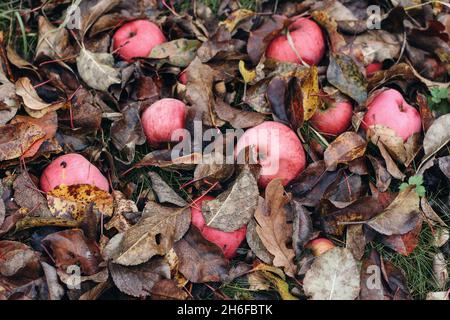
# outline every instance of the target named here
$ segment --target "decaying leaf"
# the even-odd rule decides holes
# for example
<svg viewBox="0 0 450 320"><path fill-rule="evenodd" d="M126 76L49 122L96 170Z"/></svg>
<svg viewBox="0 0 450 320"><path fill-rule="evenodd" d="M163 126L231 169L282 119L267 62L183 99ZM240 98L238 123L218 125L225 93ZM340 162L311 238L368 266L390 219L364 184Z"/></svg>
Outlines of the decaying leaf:
<svg viewBox="0 0 450 320"><path fill-rule="evenodd" d="M284 194L284 189L279 179L275 179L270 182L266 189L266 196L265 201L260 201L255 213L255 217L257 224L256 230L262 242L268 251L274 256L273 265L277 267L283 267L287 275L293 276L297 270L293 260L296 254L292 248L288 248L287 244L289 239L289 226L287 225L285 205L289 202L289 197Z"/></svg>
<svg viewBox="0 0 450 320"><path fill-rule="evenodd" d="M159 202L164 203L168 203L176 205L180 207L183 207L187 205L187 202L176 193L156 172L148 172L152 183L152 187L158 198Z"/></svg>
<svg viewBox="0 0 450 320"><path fill-rule="evenodd" d="M202 211L207 226L227 232L231 232L237 230L248 223L253 216L257 205L259 194L257 183L255 178L249 170L244 169L235 182L228 190L221 194L216 199L209 201L204 201L202 205Z"/></svg>
<svg viewBox="0 0 450 320"><path fill-rule="evenodd" d="M23 122L9 124L0 126L0 161L10 160L15 159L20 157L38 141L44 137L45 133L42 128L30 122L29 123Z"/></svg>
<svg viewBox="0 0 450 320"><path fill-rule="evenodd" d="M24 172L15 178L13 185L15 201L20 207L31 211L32 209L36 216L43 217L51 217L51 212L48 207L47 202L45 198L39 191L28 172Z"/></svg>
<svg viewBox="0 0 450 320"><path fill-rule="evenodd" d="M82 220L90 204L94 202L94 210L99 212L101 214L108 216L112 216L113 210L113 197L108 193L92 185L73 185L69 186L65 185L60 185L47 193L47 199L50 210L54 217L67 218L72 218L76 220Z"/></svg>
<svg viewBox="0 0 450 320"><path fill-rule="evenodd" d="M175 241L180 239L189 227L191 217L189 209L181 208L164 207L153 202L149 201L146 206L142 219L136 224L126 230L120 245L120 249L117 257L115 257L114 262L125 266L132 266L144 263L156 255L163 255L171 249Z"/></svg>
<svg viewBox="0 0 450 320"><path fill-rule="evenodd" d="M442 116L435 120L426 133L423 143L423 146L425 154L425 158L429 157L438 151L450 141L450 129L449 131L450 123L450 113Z"/></svg>
<svg viewBox="0 0 450 320"><path fill-rule="evenodd" d="M262 123L265 119L265 115L255 112L250 111L246 111L231 107L230 105L221 100L216 99L215 110L219 118L230 123L236 129L253 127L257 125Z"/></svg>
<svg viewBox="0 0 450 320"><path fill-rule="evenodd" d="M80 54L77 58L77 65L78 71L81 77L91 88L106 92L112 84L120 83L121 81L118 70L113 67L114 59L112 55L108 53L93 53L82 47Z"/></svg>
<svg viewBox="0 0 450 320"><path fill-rule="evenodd" d="M314 300L353 300L358 296L360 289L360 273L356 262L353 256L348 249L336 247L316 258L312 265L310 270L306 273L304 281L304 289L306 294Z"/></svg>
<svg viewBox="0 0 450 320"><path fill-rule="evenodd" d="M197 50L201 44L198 40L179 39L167 42L166 42L157 46L153 48L148 58L161 59L165 59L171 64L180 67L186 67L195 57Z"/></svg>
<svg viewBox="0 0 450 320"><path fill-rule="evenodd" d="M366 224L378 232L385 235L402 235L412 230L417 225L417 221L421 219L420 206L419 207L420 199L415 190L415 186L408 186L407 188L400 192L391 204L382 212Z"/></svg>
<svg viewBox="0 0 450 320"><path fill-rule="evenodd" d="M367 142L363 138L357 134L353 132L345 132L336 138L330 145L327 149L324 154L324 158L326 166L328 171L334 171L339 163L347 163L364 155L367 146Z"/></svg>
<svg viewBox="0 0 450 320"><path fill-rule="evenodd" d="M196 227L191 227L190 229L181 240L175 243L174 248L179 260L179 271L190 281L194 283L216 282L225 280L228 275L229 265L228 260L224 257L220 248L204 239Z"/></svg>

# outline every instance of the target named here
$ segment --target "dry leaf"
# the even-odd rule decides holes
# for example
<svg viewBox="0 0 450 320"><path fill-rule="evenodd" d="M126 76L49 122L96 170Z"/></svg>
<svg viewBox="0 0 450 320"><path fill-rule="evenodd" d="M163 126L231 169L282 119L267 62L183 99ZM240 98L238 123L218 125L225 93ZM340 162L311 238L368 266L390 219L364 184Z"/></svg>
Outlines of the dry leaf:
<svg viewBox="0 0 450 320"><path fill-rule="evenodd" d="M153 190L156 194L160 203L167 203L176 205L180 207L184 207L187 206L187 202L176 193L156 172L149 172L148 174L151 180Z"/></svg>
<svg viewBox="0 0 450 320"><path fill-rule="evenodd" d="M304 289L306 294L314 300L353 300L358 296L360 289L360 272L356 262L353 256L348 249L336 247L316 258L311 267L306 274L304 280Z"/></svg>
<svg viewBox="0 0 450 320"><path fill-rule="evenodd" d="M248 223L253 216L258 202L259 192L256 179L248 169L244 169L230 188L215 199L210 201L204 201L202 205L202 212L207 226L227 232L231 232L239 229Z"/></svg>
<svg viewBox="0 0 450 320"><path fill-rule="evenodd" d="M450 123L450 113L442 116L435 120L426 133L423 143L423 146L425 154L425 158L428 158L434 154L447 144L450 140L450 129L449 131Z"/></svg>
<svg viewBox="0 0 450 320"><path fill-rule="evenodd" d="M366 150L367 142L361 137L357 134L353 132L345 132L337 137L330 145L325 151L324 156L325 163L328 171L332 171L336 170L337 165L341 163L348 163L358 158L363 156Z"/></svg>
<svg viewBox="0 0 450 320"><path fill-rule="evenodd" d="M284 189L279 178L270 182L266 189L266 195L265 202L260 201L257 209L255 213L255 217L257 224L256 230L262 242L268 251L274 255L273 265L277 267L283 267L286 274L293 277L296 271L296 267L293 260L295 256L294 250L286 246L291 237L287 223L286 212L284 206L289 202L290 198L284 194Z"/></svg>

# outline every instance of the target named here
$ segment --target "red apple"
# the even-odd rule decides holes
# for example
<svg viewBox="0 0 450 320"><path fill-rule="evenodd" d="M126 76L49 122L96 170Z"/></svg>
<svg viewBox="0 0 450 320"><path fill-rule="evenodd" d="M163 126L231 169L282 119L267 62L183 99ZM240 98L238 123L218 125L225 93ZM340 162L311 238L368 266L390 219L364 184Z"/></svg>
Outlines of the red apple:
<svg viewBox="0 0 450 320"><path fill-rule="evenodd" d="M325 38L321 29L315 22L307 18L297 18L288 28L292 41L297 52L303 61L311 65L317 65L323 57L325 53ZM272 59L283 62L300 63L301 62L296 53L292 48L288 40L287 35L279 35L270 43L266 51L266 57Z"/></svg>
<svg viewBox="0 0 450 320"><path fill-rule="evenodd" d="M129 22L125 24L116 31L113 37L113 48L125 61L130 61L134 58L141 57L148 57L154 47L162 43L166 42L165 36L157 25L147 20L134 20L136 21Z"/></svg>
<svg viewBox="0 0 450 320"><path fill-rule="evenodd" d="M253 152L258 153L258 159L261 166L260 176L258 181L261 188L265 188L271 180L281 177L283 185L287 185L292 180L298 176L304 169L306 164L306 159L303 147L299 139L293 130L283 124L277 122L267 121L246 131L239 140L236 146L236 155L239 157L240 152L249 146L253 147Z"/></svg>
<svg viewBox="0 0 450 320"><path fill-rule="evenodd" d="M40 186L43 192L48 192L60 185L69 185L84 184L93 185L105 191L109 192L109 182L102 174L99 169L90 163L86 158L79 154L67 154L57 158L51 162L49 166L46 167L40 179Z"/></svg>
<svg viewBox="0 0 450 320"><path fill-rule="evenodd" d="M147 108L142 115L142 123L145 134L149 143L156 146L162 142L179 141L180 136L175 137L173 135L177 130L185 128L185 122L187 111L186 105L180 100L169 98L165 98L157 101Z"/></svg>
<svg viewBox="0 0 450 320"><path fill-rule="evenodd" d="M230 259L234 257L237 249L245 238L246 236L247 227L245 226L235 231L231 232L225 232L218 229L212 228L205 225L205 220L202 213L201 208L203 201L209 201L214 199L214 197L209 196L205 196L197 202L195 204L191 209L192 219L192 224L199 229L204 238L209 241L215 244L221 248L226 258Z"/></svg>
<svg viewBox="0 0 450 320"><path fill-rule="evenodd" d="M405 141L413 134L421 132L421 120L419 112L405 101L401 93L394 89L386 89L377 93L369 101L368 110L363 119L362 128L366 130L373 125L381 125L391 128L400 137Z"/></svg>
<svg viewBox="0 0 450 320"><path fill-rule="evenodd" d="M314 256L319 256L326 252L327 251L335 247L335 245L329 240L325 238L317 238L307 243L305 247L311 250Z"/></svg>
<svg viewBox="0 0 450 320"><path fill-rule="evenodd" d="M179 78L178 79L181 84L186 85L188 81L187 77L187 73L185 69L184 71L183 71L179 74Z"/></svg>
<svg viewBox="0 0 450 320"><path fill-rule="evenodd" d="M324 96L321 98L322 104L321 108L318 108L313 116L310 120L310 122L315 129L322 133L330 135L336 136L344 132L350 126L353 112L352 104L349 100L339 97L335 98L330 96Z"/></svg>
<svg viewBox="0 0 450 320"><path fill-rule="evenodd" d="M378 62L374 62L366 66L366 76L369 77L373 75L375 73L383 69L383 64Z"/></svg>

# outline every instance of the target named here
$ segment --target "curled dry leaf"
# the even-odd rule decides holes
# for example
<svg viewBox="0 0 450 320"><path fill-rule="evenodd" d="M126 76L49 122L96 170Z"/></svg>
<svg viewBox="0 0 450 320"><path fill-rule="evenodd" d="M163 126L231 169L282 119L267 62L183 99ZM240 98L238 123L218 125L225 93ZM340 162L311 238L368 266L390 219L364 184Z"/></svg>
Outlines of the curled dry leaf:
<svg viewBox="0 0 450 320"><path fill-rule="evenodd" d="M353 132L345 132L334 140L326 150L324 154L324 160L328 171L332 171L336 170L337 165L341 163L347 163L353 160L363 156L366 150L367 143L362 137L357 134Z"/></svg>
<svg viewBox="0 0 450 320"><path fill-rule="evenodd" d="M47 103L42 100L37 93L31 82L29 78L23 77L17 80L15 84L16 90L16 94L22 98L25 109L29 115L35 118L39 118L43 117L46 113L57 110L65 106L65 102Z"/></svg>
<svg viewBox="0 0 450 320"><path fill-rule="evenodd" d="M306 243L310 241L313 235L313 226L309 211L298 201L295 199L291 201L290 206L292 210L294 215L293 220L293 235L292 237L293 247L297 257L300 257Z"/></svg>
<svg viewBox="0 0 450 320"><path fill-rule="evenodd" d="M73 50L69 41L69 33L67 29L62 27L57 28L51 24L45 16L39 16L38 23L39 31L35 57L38 58L41 56L45 56L55 60L63 60L73 53Z"/></svg>
<svg viewBox="0 0 450 320"><path fill-rule="evenodd" d="M69 219L71 218L79 221L83 219L90 203L94 203L94 210L106 216L112 216L113 210L113 198L109 193L98 188L92 185L73 185L69 186L65 185L60 185L47 193L47 199L50 210L53 216L56 217Z"/></svg>
<svg viewBox="0 0 450 320"><path fill-rule="evenodd" d="M2 240L0 243L0 275L6 277L11 277L15 276L18 277L37 278L41 272L41 267L39 261L39 254L23 243L14 241Z"/></svg>
<svg viewBox="0 0 450 320"><path fill-rule="evenodd" d="M388 189L391 182L391 176L388 171L380 160L372 156L368 155L368 158L372 164L373 167L375 172L376 178L376 185L377 189L381 192L385 192Z"/></svg>
<svg viewBox="0 0 450 320"><path fill-rule="evenodd" d="M82 47L80 54L77 58L77 68L80 75L84 82L94 89L102 91L107 91L112 84L121 83L119 71L113 67L114 59L112 55L108 53L93 53Z"/></svg>
<svg viewBox="0 0 450 320"><path fill-rule="evenodd" d="M227 232L231 232L239 229L248 223L253 216L258 203L259 193L256 179L248 169L244 169L236 179L233 185L227 190L221 194L216 199L209 201L204 201L202 205L202 212L207 226Z"/></svg>
<svg viewBox="0 0 450 320"><path fill-rule="evenodd" d="M158 257L138 266L130 266L126 267L118 264L112 263L109 264L109 269L112 279L119 290L126 294L134 297L141 298L151 295L152 289L156 283L163 279L170 279L170 268L163 258Z"/></svg>
<svg viewBox="0 0 450 320"><path fill-rule="evenodd" d="M419 203L420 203L420 199L415 190L415 186L409 186L402 191L401 191L391 204L382 212L371 220L366 224L378 232L385 235L402 235L414 229L417 225L417 221L421 219L421 213Z"/></svg>
<svg viewBox="0 0 450 320"><path fill-rule="evenodd" d="M255 213L255 218L257 223L256 230L262 242L268 251L274 256L273 265L277 267L283 267L287 275L294 276L296 272L296 267L293 260L295 256L295 252L292 248L288 248L288 243L291 239L291 232L289 232L289 226L287 223L286 211L284 207L289 201L290 197L286 196L280 179L275 179L270 182L265 191L265 202L259 203Z"/></svg>
<svg viewBox="0 0 450 320"><path fill-rule="evenodd" d="M320 256L316 258L311 267L306 274L304 280L304 289L306 294L314 300L353 300L358 297L360 289L360 271L354 258L350 251L344 248L336 247L329 250Z"/></svg>
<svg viewBox="0 0 450 320"><path fill-rule="evenodd" d="M256 230L257 224L255 219L251 219L247 226L246 241L252 251L256 256L258 258L265 263L272 264L273 260L273 256L265 247L258 234ZM263 203L264 199L260 197L259 201Z"/></svg>
<svg viewBox="0 0 450 320"><path fill-rule="evenodd" d="M39 191L28 172L24 172L15 178L13 185L15 202L22 208L24 208L30 211L33 209L34 215L41 217L51 217L51 212L48 207L47 202L45 198Z"/></svg>
<svg viewBox="0 0 450 320"><path fill-rule="evenodd" d="M447 144L450 140L450 129L449 131L450 123L450 113L442 116L435 120L426 133L423 143L423 146L425 154L425 158L428 158L434 154Z"/></svg>
<svg viewBox="0 0 450 320"><path fill-rule="evenodd" d="M137 265L145 262L156 255L164 255L171 249L175 241L180 239L189 227L191 217L189 208L179 208L165 207L153 202L149 201L146 206L141 220L136 224L126 230L120 245L120 249L118 254L114 260L115 263L127 266Z"/></svg>
<svg viewBox="0 0 450 320"><path fill-rule="evenodd" d="M86 238L80 229L70 229L50 234L42 240L42 244L51 249L52 255L55 260L56 266L66 271L68 267L75 265L79 265L83 275L95 275L99 270L99 265L102 260L98 247L96 243Z"/></svg>
<svg viewBox="0 0 450 320"><path fill-rule="evenodd" d="M79 6L81 19L80 24L80 28L81 38L84 38L87 32L101 16L109 11L122 2L119 0L95 0L87 2L82 1Z"/></svg>
<svg viewBox="0 0 450 320"><path fill-rule="evenodd" d="M229 261L224 257L220 248L204 239L199 231L196 227L191 227L189 230L181 240L175 243L174 249L179 260L179 272L190 281L194 283L214 282L223 281L228 277L229 265Z"/></svg>

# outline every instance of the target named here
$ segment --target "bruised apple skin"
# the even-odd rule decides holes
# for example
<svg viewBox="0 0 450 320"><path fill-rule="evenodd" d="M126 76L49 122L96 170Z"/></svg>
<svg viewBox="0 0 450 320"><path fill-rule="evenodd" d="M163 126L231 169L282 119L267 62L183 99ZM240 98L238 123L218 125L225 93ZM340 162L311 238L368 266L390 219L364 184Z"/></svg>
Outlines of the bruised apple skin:
<svg viewBox="0 0 450 320"><path fill-rule="evenodd" d="M401 93L394 89L387 89L376 94L376 96L372 98L368 105L368 110L363 119L362 124L362 128L366 131L370 126L377 125L385 126L390 128L400 137L405 141L407 141L409 137L415 133L421 133L421 120L419 112L405 101Z"/></svg>
<svg viewBox="0 0 450 320"><path fill-rule="evenodd" d="M281 178L284 186L299 175L304 170L306 163L306 159L303 147L299 139L293 130L287 126L277 122L267 121L246 131L240 138L237 144L235 153L239 160L242 155L241 152L247 147L252 147L253 152L258 153L258 161L261 166L260 176L258 181L259 187L264 188L274 179Z"/></svg>
<svg viewBox="0 0 450 320"><path fill-rule="evenodd" d="M307 18L297 18L288 28L292 41L297 52L299 54L303 61L310 65L317 65L323 57L325 53L325 38L323 33L319 26L313 21ZM283 62L300 63L301 62L296 53L292 48L288 40L287 35L279 35L270 43L266 51L266 57L272 59Z"/></svg>
<svg viewBox="0 0 450 320"><path fill-rule="evenodd" d="M310 120L310 122L315 129L322 133L334 136L336 136L346 131L346 129L350 126L353 113L353 110L351 102L347 100L342 100L340 101L331 97L324 96L322 99L322 107L317 109L313 116Z"/></svg>
<svg viewBox="0 0 450 320"><path fill-rule="evenodd" d="M40 179L40 184L41 190L47 193L60 185L67 185L67 186L79 184L84 184L93 185L105 191L109 192L109 184L107 179L102 174L99 169L92 164L84 157L81 154L67 154L59 157L52 161L49 166L46 167Z"/></svg>
<svg viewBox="0 0 450 320"><path fill-rule="evenodd" d="M329 240L325 238L317 238L307 243L305 247L311 250L314 256L319 256L331 249L335 247L335 245Z"/></svg>
<svg viewBox="0 0 450 320"><path fill-rule="evenodd" d="M141 57L147 57L151 52L154 47L167 41L166 38L158 26L154 23L147 20L134 20L136 21L129 22L125 24L116 31L113 37L113 50L118 53L123 60L130 61L134 58Z"/></svg>
<svg viewBox="0 0 450 320"><path fill-rule="evenodd" d="M187 111L186 105L180 100L169 98L166 98L159 100L154 103L144 111L141 118L143 129L148 141L152 145L157 145L163 142L169 142L174 140L172 136L176 130L183 129L185 128L185 122Z"/></svg>
<svg viewBox="0 0 450 320"><path fill-rule="evenodd" d="M210 196L205 196L197 202L191 209L192 219L192 224L199 229L204 238L209 241L215 244L222 249L225 257L229 259L233 258L236 254L236 251L246 236L247 227L245 225L241 228L235 231L231 232L225 232L218 229L213 228L206 226L204 218L201 209L203 201L207 201L214 200L214 197Z"/></svg>

